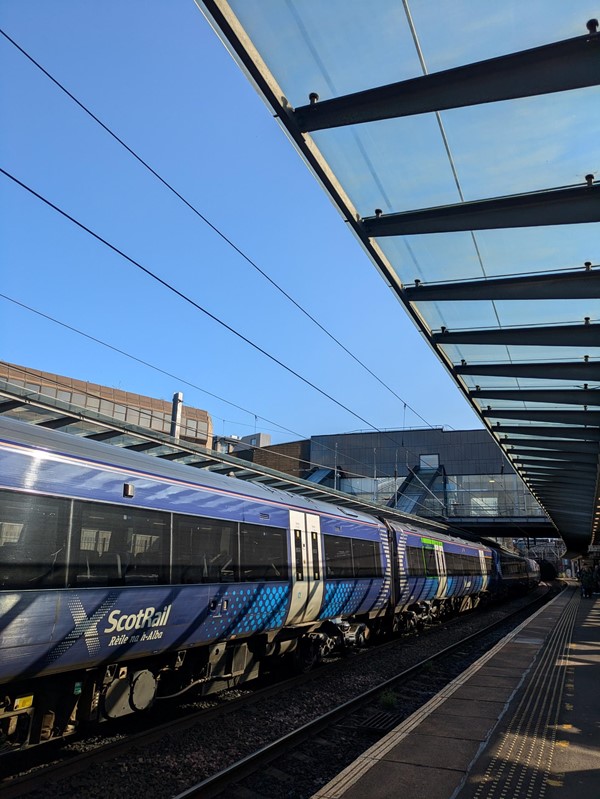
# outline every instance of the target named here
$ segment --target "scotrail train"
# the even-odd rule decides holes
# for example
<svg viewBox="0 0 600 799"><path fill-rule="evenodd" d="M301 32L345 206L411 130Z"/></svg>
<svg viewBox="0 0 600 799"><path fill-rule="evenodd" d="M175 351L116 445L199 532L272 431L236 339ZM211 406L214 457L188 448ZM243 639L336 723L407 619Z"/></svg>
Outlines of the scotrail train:
<svg viewBox="0 0 600 799"><path fill-rule="evenodd" d="M364 644L367 638L403 630L478 604L485 599L525 588L540 579L536 564L409 519L404 523L393 522L130 451L4 418L0 420L0 752L11 751L69 735L78 725L143 712L158 700L180 695L192 687L206 693L255 678L276 659L284 658L304 668L338 645Z"/></svg>

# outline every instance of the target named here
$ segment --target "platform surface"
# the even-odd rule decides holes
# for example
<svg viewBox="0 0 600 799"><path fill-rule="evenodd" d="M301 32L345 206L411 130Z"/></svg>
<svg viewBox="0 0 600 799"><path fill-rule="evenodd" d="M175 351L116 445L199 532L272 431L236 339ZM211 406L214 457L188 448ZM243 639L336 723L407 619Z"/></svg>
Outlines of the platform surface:
<svg viewBox="0 0 600 799"><path fill-rule="evenodd" d="M591 799L600 799L600 596L582 600L576 587L569 587L499 643L449 685L314 795L313 799L397 799L402 796L417 799Z"/></svg>

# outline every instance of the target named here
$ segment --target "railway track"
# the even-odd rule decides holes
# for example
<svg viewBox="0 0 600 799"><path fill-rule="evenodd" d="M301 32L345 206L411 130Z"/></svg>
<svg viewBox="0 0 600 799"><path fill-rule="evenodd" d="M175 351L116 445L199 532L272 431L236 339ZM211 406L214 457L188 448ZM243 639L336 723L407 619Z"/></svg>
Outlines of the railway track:
<svg viewBox="0 0 600 799"><path fill-rule="evenodd" d="M325 677L343 673L357 664L366 670L373 665L374 656L388 652L404 653L408 643L396 640L375 648L359 651L355 657L327 665L313 672L250 692L232 699L222 698L216 706L187 714L184 718L174 718L145 730L125 735L119 739L83 752L69 746L56 753L56 760L20 777L8 776L0 784L3 799L32 795L37 798L66 796L64 783L75 784L81 775L103 769L103 764L110 764L104 774L114 774L114 763L118 763L117 770L129 773L150 749L165 751L164 742L199 728L217 730L226 716L245 716L249 730L252 725L253 707L278 702L278 697L293 694L309 683L323 681ZM446 679L444 675L433 675L431 664L466 647L467 643L510 623L506 620L531 611L532 605L545 601L545 595L535 599L525 611L522 606L513 613L450 646L444 647L395 676L387 679L307 723L291 719L293 729L268 745L238 759L228 767L181 792L165 784L165 792L153 794L167 798L176 794L181 797L201 796L205 799L227 791L232 796L233 785L258 773L261 782L270 774L275 781L279 781L278 792L287 775L269 765L287 753L301 767L312 755L303 753L297 747L332 729L334 737L350 738L354 747L357 729L369 745L376 739L372 736L387 732L386 724L396 720L398 713L385 711L385 693L429 669L428 683L434 694ZM458 618L455 623L432 629L433 635L412 639L418 642L435 640L440 633L448 634L464 627L466 619ZM76 793L70 788L71 796L111 796L115 790ZM417 688L414 701L428 701ZM317 749L322 753L328 744L323 743ZM351 681L361 684L354 676Z"/></svg>
<svg viewBox="0 0 600 799"><path fill-rule="evenodd" d="M172 799L211 799L215 797L231 798L237 795L249 799L254 795L258 799L275 796L300 797L303 793L296 783L300 773L305 783L308 764L316 764L321 782L309 788L308 796L328 781L323 775L324 754L330 751L345 730L359 731L364 744L357 747L361 752L392 729L483 654L494 643L506 634L505 628L512 628L546 600L537 598L526 611L518 610L509 616L428 657L377 686L372 688L235 763L218 773L188 788ZM409 702L405 695L398 708L398 689L409 692ZM434 677L430 667L446 662ZM423 687L423 675L426 675L427 687ZM460 658L449 662L459 652ZM382 709L382 705L389 705L389 710Z"/></svg>

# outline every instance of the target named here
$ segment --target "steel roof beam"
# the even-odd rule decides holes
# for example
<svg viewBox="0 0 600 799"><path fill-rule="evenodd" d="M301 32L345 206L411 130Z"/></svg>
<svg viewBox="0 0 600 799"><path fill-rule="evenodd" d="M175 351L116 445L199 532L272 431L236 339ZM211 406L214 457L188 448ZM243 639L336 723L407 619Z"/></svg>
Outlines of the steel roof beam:
<svg viewBox="0 0 600 799"><path fill-rule="evenodd" d="M596 483L595 475L590 475L586 476L566 474L565 473L559 474L551 470L550 472L539 469L535 469L527 472L527 477L530 482L540 481L552 483L558 485L572 485L585 490L593 490Z"/></svg>
<svg viewBox="0 0 600 799"><path fill-rule="evenodd" d="M170 453L166 453L158 456L160 459L170 461L176 461L190 456L190 452L180 451Z"/></svg>
<svg viewBox="0 0 600 799"><path fill-rule="evenodd" d="M61 416L57 418L50 419L37 423L37 426L44 428L51 429L58 429L62 428L79 421L81 421L75 417L69 416Z"/></svg>
<svg viewBox="0 0 600 799"><path fill-rule="evenodd" d="M498 279L463 281L426 285L419 283L413 287L405 287L405 295L411 302L436 301L502 300L555 299L575 299L598 298L600 294L600 269L590 270L583 271L507 277Z"/></svg>
<svg viewBox="0 0 600 799"><path fill-rule="evenodd" d="M572 453L556 451L549 452L536 450L524 451L515 454L515 464L516 468L526 468L537 465L547 468L555 468L565 470L565 462L589 472L591 468L597 463L597 456L589 453L580 453L576 456Z"/></svg>
<svg viewBox="0 0 600 799"><path fill-rule="evenodd" d="M202 458L196 462L189 464L191 466L208 470L210 466L211 466L221 462L219 461L208 458Z"/></svg>
<svg viewBox="0 0 600 799"><path fill-rule="evenodd" d="M128 435L122 431L116 430L108 430L102 432L86 435L83 437L87 440L100 441L109 441L115 438L124 437Z"/></svg>
<svg viewBox="0 0 600 799"><path fill-rule="evenodd" d="M493 408L492 409L482 410L481 415L485 418L502 418L527 420L547 422L586 425L598 427L600 424L600 411L590 410L525 410Z"/></svg>
<svg viewBox="0 0 600 799"><path fill-rule="evenodd" d="M542 346L573 346L600 347L600 325L585 323L578 325L559 325L479 329L451 331L444 329L438 333L433 333L431 337L433 342L440 345L449 344L519 345Z"/></svg>
<svg viewBox="0 0 600 799"><path fill-rule="evenodd" d="M548 450L560 452L567 454L575 458L582 456L585 461L592 463L597 460L599 451L597 442L581 442L554 440L555 441L519 440L509 439L501 443L511 446L508 454L530 454L539 456L542 454L539 450L543 451Z"/></svg>
<svg viewBox="0 0 600 799"><path fill-rule="evenodd" d="M561 503L559 496L553 499L553 504L548 506L552 508L553 517L559 520L563 520L561 524L565 529L565 535L576 530L589 534L589 526L591 523L591 516L581 511L572 513L573 515L564 512L564 503ZM572 516L580 516L584 518L580 521Z"/></svg>
<svg viewBox="0 0 600 799"><path fill-rule="evenodd" d="M570 482L576 485L593 489L596 484L596 470L592 467L582 473L571 473L568 469L558 470L545 467L534 466L526 472L529 478L542 477L545 479L551 480L557 483ZM579 468L585 468L581 463Z"/></svg>
<svg viewBox="0 0 600 799"><path fill-rule="evenodd" d="M555 499L556 504L552 506L552 518L558 520L554 523L558 527L560 524L561 534L567 545L567 547L572 546L574 550L581 550L582 545L584 552L589 542L589 536L592 519L590 516L580 512L569 515L560 514L561 507L560 498ZM577 537L578 541L574 540Z"/></svg>
<svg viewBox="0 0 600 799"><path fill-rule="evenodd" d="M457 375L479 375L536 378L543 379L554 379L573 380L591 383L600 380L600 361L581 361L575 362L525 363L470 364L464 363L453 367Z"/></svg>
<svg viewBox="0 0 600 799"><path fill-rule="evenodd" d="M564 496L561 497L560 493L553 492L549 498L548 503L548 508L551 509L553 517L557 519L563 519L563 524L567 531L570 529L581 529L591 523L592 518L592 514L581 510L571 512L565 509ZM572 517L582 517L582 522L578 519Z"/></svg>
<svg viewBox="0 0 600 799"><path fill-rule="evenodd" d="M594 33L454 68L319 102L297 108L293 115L301 131L310 131L499 101L575 89L600 83L600 60L598 56L598 35Z"/></svg>
<svg viewBox="0 0 600 799"><path fill-rule="evenodd" d="M574 500L578 500L580 509L582 504L589 500L589 494L579 492L566 485L562 491L560 488L551 487L546 495L548 499L548 507L554 511L559 510L564 510L567 503L572 504ZM581 519L590 520L592 516L591 511L581 510L575 511L574 509L572 515L578 515ZM543 502L544 500L543 487L538 487L538 491ZM569 513L569 518L571 517L571 513ZM557 504L549 504L553 502Z"/></svg>
<svg viewBox="0 0 600 799"><path fill-rule="evenodd" d="M573 473L580 473L585 476L593 474L594 469L592 464L577 461L569 465L568 469L565 469L565 463L558 461L543 461L532 459L533 460L515 462L515 468L518 469L520 474L530 474L536 471L543 471L546 473L557 476Z"/></svg>
<svg viewBox="0 0 600 799"><path fill-rule="evenodd" d="M552 494L564 499L568 499L575 496L579 498L591 501L594 491L587 486L579 486L573 483L564 483L554 480L549 480L539 477L535 477L529 481L533 489L543 502L546 496L549 500ZM589 516L592 512L591 508L587 511L584 505L579 508L582 515Z"/></svg>
<svg viewBox="0 0 600 799"><path fill-rule="evenodd" d="M143 452L158 448L164 446L164 442L158 441L146 441L141 443L125 447L127 450L139 452Z"/></svg>
<svg viewBox="0 0 600 799"><path fill-rule="evenodd" d="M534 402L579 405L600 405L600 390L580 389L521 389L489 389L485 388L469 391L469 395L473 398L484 398L500 400L512 400L526 402Z"/></svg>
<svg viewBox="0 0 600 799"><path fill-rule="evenodd" d="M591 441L600 441L600 429L596 428L588 428L561 426L556 427L537 425L515 425L496 423L493 427L493 431L495 435L515 434L531 437L549 438L580 439Z"/></svg>
<svg viewBox="0 0 600 799"><path fill-rule="evenodd" d="M600 221L600 183L588 185L547 190L395 213L381 214L364 218L362 223L366 236L375 238L379 237L493 229L586 223Z"/></svg>
<svg viewBox="0 0 600 799"><path fill-rule="evenodd" d="M23 402L19 400L7 400L0 402L0 414L4 414L7 412L24 406Z"/></svg>
<svg viewBox="0 0 600 799"><path fill-rule="evenodd" d="M566 455L567 461L567 465L571 460L578 463L586 465L592 469L597 465L598 457L596 453L563 452L565 453L553 451L547 454L549 458L556 456L559 460L562 454ZM510 453L517 458L526 457L533 457L537 456L542 457L546 457L546 451L529 449L515 449Z"/></svg>
<svg viewBox="0 0 600 799"><path fill-rule="evenodd" d="M586 497L591 504L593 499L594 491L594 485L587 482L578 482L574 475L572 479L564 480L554 475L550 475L542 472L536 473L527 474L526 481L529 487L540 496L542 495L547 496L547 492L548 488L554 488L560 491L567 491L571 494L577 492ZM586 511L587 506L583 505L582 510ZM591 506L588 511L591 512Z"/></svg>

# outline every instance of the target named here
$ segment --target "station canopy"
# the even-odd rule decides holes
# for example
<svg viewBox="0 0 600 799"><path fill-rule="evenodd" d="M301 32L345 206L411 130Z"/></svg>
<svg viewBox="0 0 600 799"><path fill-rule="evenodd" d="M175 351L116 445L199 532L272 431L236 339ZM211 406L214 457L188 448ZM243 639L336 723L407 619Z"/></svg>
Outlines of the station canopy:
<svg viewBox="0 0 600 799"><path fill-rule="evenodd" d="M599 447L600 427L600 34L587 2L555 0L542 4L511 0L493 4L464 0L443 4L429 0L277 0L195 1L255 86L382 275L558 529L571 553L600 547ZM243 121L232 114L232 122L243 132Z"/></svg>

